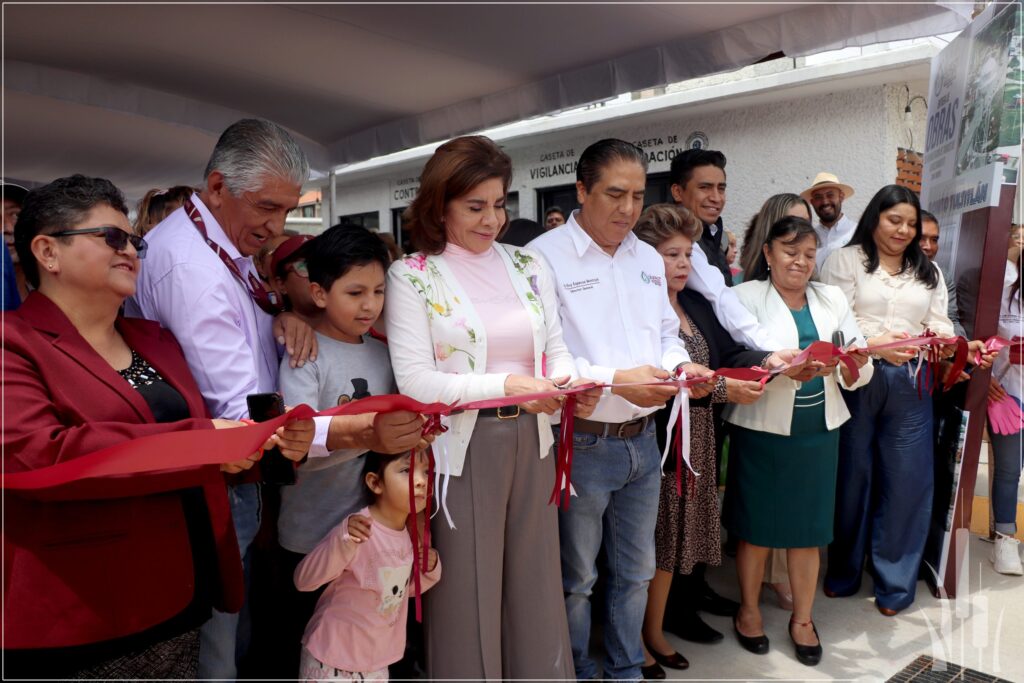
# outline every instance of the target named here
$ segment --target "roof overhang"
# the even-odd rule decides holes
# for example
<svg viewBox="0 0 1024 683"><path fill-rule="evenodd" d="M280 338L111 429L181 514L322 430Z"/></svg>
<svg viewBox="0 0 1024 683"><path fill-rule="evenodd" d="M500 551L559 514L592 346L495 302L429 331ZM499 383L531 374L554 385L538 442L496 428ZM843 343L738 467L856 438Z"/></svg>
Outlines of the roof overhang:
<svg viewBox="0 0 1024 683"><path fill-rule="evenodd" d="M39 181L74 172L109 177L133 197L153 186L198 181L216 137L231 122L246 115L270 118L292 130L306 148L317 171L503 124L682 80L752 64L769 55L801 56L819 51L956 31L968 20L942 5L906 1L885 3L806 4L776 2L659 4L650 3L578 4L555 2L524 4L452 3L310 5L290 4L4 4L4 175Z"/></svg>

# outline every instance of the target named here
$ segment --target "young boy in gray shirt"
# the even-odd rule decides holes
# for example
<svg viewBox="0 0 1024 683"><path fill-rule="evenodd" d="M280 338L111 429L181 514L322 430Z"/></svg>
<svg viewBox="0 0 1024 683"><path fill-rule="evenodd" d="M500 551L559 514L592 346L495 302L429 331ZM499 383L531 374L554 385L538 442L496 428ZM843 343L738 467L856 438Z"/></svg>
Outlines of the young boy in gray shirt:
<svg viewBox="0 0 1024 683"><path fill-rule="evenodd" d="M370 336L368 332L381 313L384 301L385 275L390 262L386 246L376 235L358 226L334 226L303 246L313 301L324 313L312 323L317 336L318 352L316 359L293 369L287 359L280 366L279 386L287 406L304 403L321 410L370 396L397 392L386 344ZM302 593L296 590L291 578L296 566L338 523L367 504L362 474L367 448L345 448L329 451L326 445L332 418L315 418L318 427L307 459L297 468L295 484L281 487L281 504L277 527L281 551L280 586L275 597L284 620L275 631L285 650L275 657L283 671L297 671L302 634L313 612L321 591ZM419 416L411 427L419 431ZM365 416L377 420L382 416Z"/></svg>
<svg viewBox="0 0 1024 683"><path fill-rule="evenodd" d="M383 308L385 279L389 256L384 244L377 236L363 229L339 226L326 231L306 247L306 262L314 303L324 311L315 328L318 345L317 359L292 369L287 359L281 363L279 382L286 405L308 404L321 410L370 396L395 393L396 388L386 344L367 334ZM367 505L361 474L366 449L344 449L328 452L322 440L315 439L308 458L296 471L296 484L282 487L278 531L280 545L288 551L302 555L308 554L324 536L349 515Z"/></svg>

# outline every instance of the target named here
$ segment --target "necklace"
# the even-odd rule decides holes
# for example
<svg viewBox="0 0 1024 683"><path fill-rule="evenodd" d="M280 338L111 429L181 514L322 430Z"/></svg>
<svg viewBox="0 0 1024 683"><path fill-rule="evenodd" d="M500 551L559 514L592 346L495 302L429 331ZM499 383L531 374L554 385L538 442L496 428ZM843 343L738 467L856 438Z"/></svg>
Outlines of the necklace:
<svg viewBox="0 0 1024 683"><path fill-rule="evenodd" d="M775 285L774 281L771 281L772 286L789 309L796 311L802 310L807 303L806 289L798 294L799 301L798 305L794 306L790 299L798 295L786 294Z"/></svg>

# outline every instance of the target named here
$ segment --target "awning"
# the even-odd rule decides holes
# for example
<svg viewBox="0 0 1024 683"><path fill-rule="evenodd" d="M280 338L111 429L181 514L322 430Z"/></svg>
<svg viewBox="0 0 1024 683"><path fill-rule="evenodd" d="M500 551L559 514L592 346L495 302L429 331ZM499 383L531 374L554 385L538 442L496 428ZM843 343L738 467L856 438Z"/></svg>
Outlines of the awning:
<svg viewBox="0 0 1024 683"><path fill-rule="evenodd" d="M748 65L771 55L799 56L826 50L956 31L967 25L965 17L940 5L908 1L883 4L788 4L764 2L741 4L575 4L559 3L505 4L220 5L68 4L4 5L4 176L39 182L75 172L109 177L131 196L173 184L198 182L216 137L230 122L245 116L265 116L291 129L304 144L317 171L516 120L541 115L643 89Z"/></svg>

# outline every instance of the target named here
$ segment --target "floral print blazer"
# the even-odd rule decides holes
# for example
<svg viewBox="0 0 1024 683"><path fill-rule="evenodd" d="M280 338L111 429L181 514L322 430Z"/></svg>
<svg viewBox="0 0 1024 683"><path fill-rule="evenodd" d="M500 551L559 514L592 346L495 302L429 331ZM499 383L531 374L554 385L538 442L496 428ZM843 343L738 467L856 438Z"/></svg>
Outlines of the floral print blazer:
<svg viewBox="0 0 1024 683"><path fill-rule="evenodd" d="M396 381L402 393L423 402L464 402L503 396L506 373L487 373L486 333L473 305L446 262L444 256L415 253L393 263L388 274L385 311L389 348ZM501 257L520 302L529 314L534 340L534 366L536 377L577 377L575 363L563 340L554 285L543 259L525 248L495 243L492 247ZM444 437L451 475L460 476L466 451L477 417L476 410L452 415L450 431ZM554 441L548 416L539 414L538 425L541 458L546 456Z"/></svg>

